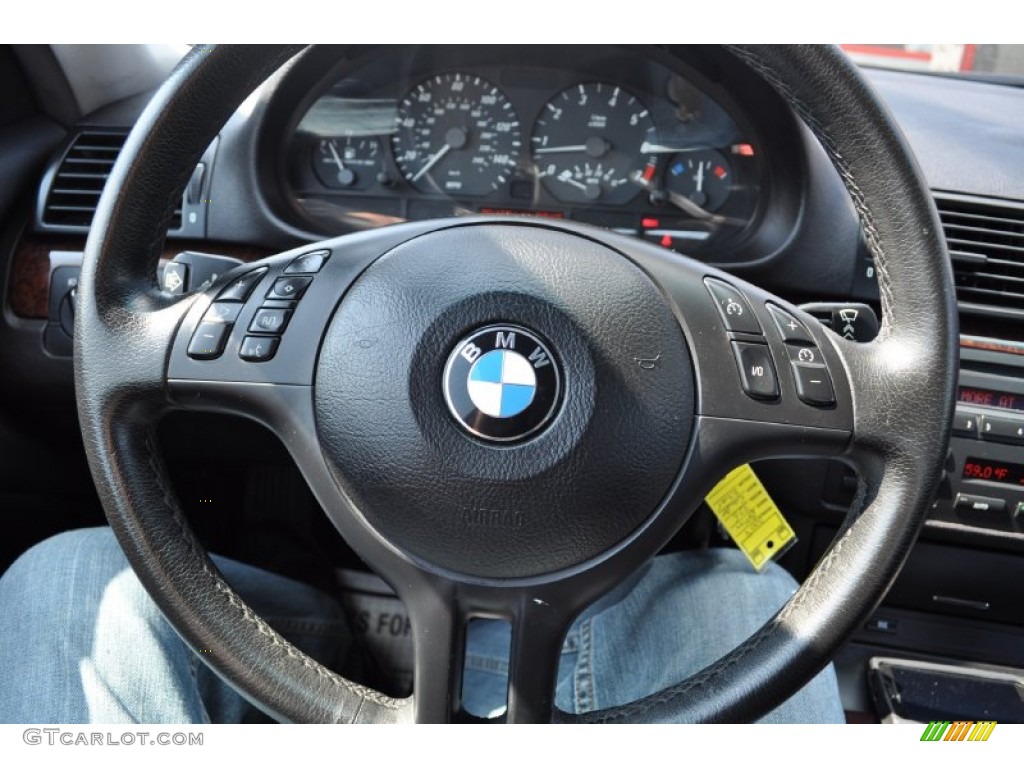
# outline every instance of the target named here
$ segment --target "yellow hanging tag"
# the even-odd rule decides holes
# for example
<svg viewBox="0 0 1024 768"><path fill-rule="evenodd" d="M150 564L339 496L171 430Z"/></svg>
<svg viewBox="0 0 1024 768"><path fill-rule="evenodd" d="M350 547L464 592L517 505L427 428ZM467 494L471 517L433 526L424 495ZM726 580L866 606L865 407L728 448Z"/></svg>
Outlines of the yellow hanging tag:
<svg viewBox="0 0 1024 768"><path fill-rule="evenodd" d="M750 466L746 463L727 474L707 496L706 501L726 531L758 572L766 563L784 553L796 540L796 535Z"/></svg>

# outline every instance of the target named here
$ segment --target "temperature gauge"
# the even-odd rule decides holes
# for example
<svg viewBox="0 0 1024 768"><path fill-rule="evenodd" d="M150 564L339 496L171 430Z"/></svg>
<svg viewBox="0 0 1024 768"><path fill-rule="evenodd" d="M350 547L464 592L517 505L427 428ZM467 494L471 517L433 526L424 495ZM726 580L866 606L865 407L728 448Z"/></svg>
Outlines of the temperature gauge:
<svg viewBox="0 0 1024 768"><path fill-rule="evenodd" d="M375 137L351 136L321 139L314 148L312 158L314 170L320 182L329 188L359 190L366 189L373 185L382 171L382 157L379 143Z"/></svg>
<svg viewBox="0 0 1024 768"><path fill-rule="evenodd" d="M665 175L665 185L669 192L681 195L705 211L714 212L721 208L728 198L732 189L732 170L727 159L720 153L714 150L696 150L676 154L669 161Z"/></svg>

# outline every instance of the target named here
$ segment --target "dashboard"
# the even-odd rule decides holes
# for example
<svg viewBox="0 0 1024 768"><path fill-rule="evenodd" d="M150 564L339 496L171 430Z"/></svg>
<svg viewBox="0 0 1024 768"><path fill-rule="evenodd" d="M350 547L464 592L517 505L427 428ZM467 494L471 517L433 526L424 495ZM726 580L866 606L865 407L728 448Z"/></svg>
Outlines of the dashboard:
<svg viewBox="0 0 1024 768"><path fill-rule="evenodd" d="M744 259L771 250L764 221L791 220L796 210L787 191L799 166L797 153L784 141L771 139L789 116L760 85L734 73L743 86L755 89L757 112L739 106L731 90L663 49L604 46L514 46L480 47L415 46L381 49L336 64L295 103L279 106L289 116L269 140L280 147L277 178L272 179L289 218L322 234L335 234L402 221L472 214L528 215L581 221L643 238L688 255L713 252L726 259Z"/></svg>

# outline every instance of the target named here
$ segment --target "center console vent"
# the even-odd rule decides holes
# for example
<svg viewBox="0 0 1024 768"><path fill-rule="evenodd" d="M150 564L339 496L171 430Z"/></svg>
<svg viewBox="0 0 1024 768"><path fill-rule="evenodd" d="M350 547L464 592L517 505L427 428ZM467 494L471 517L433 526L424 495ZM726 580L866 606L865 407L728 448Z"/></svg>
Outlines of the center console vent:
<svg viewBox="0 0 1024 768"><path fill-rule="evenodd" d="M935 198L952 261L957 297L961 313L1012 319L1024 319L1024 203L974 198L936 193Z"/></svg>

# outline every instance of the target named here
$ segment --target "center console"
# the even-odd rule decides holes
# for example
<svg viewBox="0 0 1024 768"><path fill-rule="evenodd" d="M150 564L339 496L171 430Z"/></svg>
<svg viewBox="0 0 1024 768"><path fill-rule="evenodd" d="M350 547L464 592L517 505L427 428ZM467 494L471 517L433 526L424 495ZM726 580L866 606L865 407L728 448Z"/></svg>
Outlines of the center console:
<svg viewBox="0 0 1024 768"><path fill-rule="evenodd" d="M1011 536L1024 542L1024 346L1017 353L1017 345L999 344L966 337L961 352L961 369L948 475L948 485L942 488L931 515L931 525L963 527Z"/></svg>
<svg viewBox="0 0 1024 768"><path fill-rule="evenodd" d="M837 658L845 709L890 722L941 719L996 720L1001 723L1024 721L1024 708L1012 703L1024 695L1024 547L1024 347L1023 343L964 336L961 340L961 365L958 394L946 471L919 540L882 605ZM831 526L818 526L812 548L812 562L826 550L835 532ZM848 489L852 477L842 474Z"/></svg>

